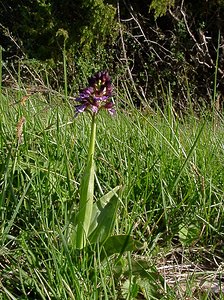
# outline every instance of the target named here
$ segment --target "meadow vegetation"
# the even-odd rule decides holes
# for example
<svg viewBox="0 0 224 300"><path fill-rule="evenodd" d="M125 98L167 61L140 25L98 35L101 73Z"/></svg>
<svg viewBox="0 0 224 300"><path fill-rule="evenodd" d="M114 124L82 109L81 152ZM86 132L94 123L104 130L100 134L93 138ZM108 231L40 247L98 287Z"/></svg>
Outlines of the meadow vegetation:
<svg viewBox="0 0 224 300"><path fill-rule="evenodd" d="M143 1L140 7L136 1L110 1L110 5L101 0L64 1L63 7L58 1L17 2L8 0L2 2L0 29L1 44L0 49L0 300L30 299L96 299L126 300L137 299L224 299L224 185L223 52L223 24L219 22L223 12L223 0L190 2L162 0ZM102 110L97 117L97 128L95 152L95 183L94 202L117 186L121 187L116 195L119 205L110 232L119 238L108 244L91 243L86 238L84 247L74 248L69 238L73 222L79 210L80 196L80 186L85 172L91 128L91 118L87 113L74 117L77 112L75 99L79 94L79 90L87 86L87 78L94 73L108 69L112 80L116 114L112 116ZM132 244L128 240L121 245L119 237L130 237ZM13 23L9 17L12 11L15 16Z"/></svg>
<svg viewBox="0 0 224 300"><path fill-rule="evenodd" d="M101 261L100 251L88 252L82 251L78 253L70 250L66 238L66 233L72 216L77 210L79 199L79 184L83 174L90 130L90 119L87 114L74 119L74 99L65 100L64 95L35 93L28 97L20 79L21 85L17 84L17 89L2 87L1 94L1 125L0 129L1 173L1 247L0 256L1 284L1 299L187 299L221 299L223 291L223 228L224 224L223 195L224 134L222 117L218 111L208 112L198 118L192 111L183 117L178 116L172 106L172 98L170 94L164 95L164 111L158 107L154 111L146 104L143 109L138 109L132 104L128 89L115 89L114 99L117 113L113 118L106 113L99 116L98 122L96 152L96 198L117 185L122 185L119 212L116 217L115 228L116 234L130 234L142 243L141 247L132 252L119 253Z"/></svg>

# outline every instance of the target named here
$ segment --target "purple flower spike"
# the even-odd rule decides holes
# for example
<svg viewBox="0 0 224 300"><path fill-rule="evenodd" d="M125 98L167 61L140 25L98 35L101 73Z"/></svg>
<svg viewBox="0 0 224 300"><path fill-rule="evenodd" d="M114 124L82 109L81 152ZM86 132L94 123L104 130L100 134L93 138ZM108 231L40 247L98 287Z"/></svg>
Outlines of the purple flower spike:
<svg viewBox="0 0 224 300"><path fill-rule="evenodd" d="M98 113L100 109L106 109L112 115L116 114L115 113L115 109L113 108L114 104L109 98L112 96L112 90L113 90L110 77L107 71L102 71L104 72L99 72L97 73L88 80L89 84L89 86L84 89L80 92L79 97L78 97L74 100L80 103L75 107L76 111L75 116L85 111L89 111L92 113L96 114Z"/></svg>

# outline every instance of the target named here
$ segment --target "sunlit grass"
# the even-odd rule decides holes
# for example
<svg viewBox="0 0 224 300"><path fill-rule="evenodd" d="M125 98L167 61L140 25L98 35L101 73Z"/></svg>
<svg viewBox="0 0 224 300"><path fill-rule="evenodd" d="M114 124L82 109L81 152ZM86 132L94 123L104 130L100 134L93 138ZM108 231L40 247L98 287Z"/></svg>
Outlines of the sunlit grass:
<svg viewBox="0 0 224 300"><path fill-rule="evenodd" d="M217 276L223 276L215 265L215 261L223 262L223 246L224 212L223 205L224 193L223 189L224 177L224 146L223 119L219 119L215 128L209 117L197 118L191 115L184 120L176 117L170 106L164 114L159 110L152 114L136 109L130 104L125 110L119 107L119 96L117 102L117 116L112 118L106 114L100 116L97 129L96 158L97 175L96 182L96 197L118 185L123 185L120 209L116 222L116 234L132 233L136 239L144 243L144 247L136 253L124 254L121 258L113 257L101 264L98 251L93 252L91 257L80 256L70 251L66 238L72 216L76 211L79 199L78 191L85 164L91 121L86 115L75 119L70 104L59 97L51 97L51 101L41 94L31 95L22 106L18 100L18 93L2 88L0 107L0 221L1 236L0 261L1 279L0 283L1 299L137 299L140 295L146 299L176 299L174 285L168 286L156 273L156 267L161 267L159 262L162 256L164 264L168 264L168 255L181 250L182 258L187 255L192 264L210 265L212 270L217 270ZM21 143L18 142L17 125L21 117L25 118ZM131 257L144 262L145 270L137 271ZM192 290L192 282L188 283L182 297L189 295Z"/></svg>

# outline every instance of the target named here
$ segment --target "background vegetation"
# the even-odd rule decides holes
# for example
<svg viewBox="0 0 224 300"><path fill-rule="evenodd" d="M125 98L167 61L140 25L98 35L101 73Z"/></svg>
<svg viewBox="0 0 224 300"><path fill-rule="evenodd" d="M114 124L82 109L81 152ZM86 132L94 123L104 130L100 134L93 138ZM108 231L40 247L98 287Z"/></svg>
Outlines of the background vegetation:
<svg viewBox="0 0 224 300"><path fill-rule="evenodd" d="M136 1L112 1L106 2L102 0L56 1L49 0L27 1L6 1L2 0L0 4L0 36L4 61L8 65L20 62L23 66L24 60L29 59L28 64L42 69L43 62L48 69L48 81L55 88L63 84L64 77L63 72L62 54L66 55L70 92L74 87L74 82L80 84L80 76L86 76L99 69L108 68L112 74L119 72L123 81L127 81L136 103L141 104L145 98L153 104L155 97L160 103L163 96L163 91L170 84L174 95L175 107L180 111L185 111L190 96L196 110L200 110L204 105L210 105L214 99L214 87L221 104L224 92L223 81L223 38L224 26L222 21L224 8L224 2L220 0L209 1L203 0L196 1L144 0L140 4ZM7 82L8 78L4 78L3 82ZM192 95L188 95L189 88Z"/></svg>
<svg viewBox="0 0 224 300"><path fill-rule="evenodd" d="M149 0L138 1L68 0L8 1L1 0L0 5L0 242L0 299L194 299L222 299L224 294L223 279L224 178L223 87L223 15L224 1L218 0L181 1ZM117 185L122 185L119 214L116 219L115 234L130 234L144 245L131 253L119 253L102 261L99 251L79 253L70 251L66 238L66 231L79 203L79 184L83 174L90 130L90 121L87 114L74 119L74 98L80 88L86 86L88 76L94 72L107 67L113 81L117 116L113 118L103 113L98 120L96 155L96 198Z"/></svg>

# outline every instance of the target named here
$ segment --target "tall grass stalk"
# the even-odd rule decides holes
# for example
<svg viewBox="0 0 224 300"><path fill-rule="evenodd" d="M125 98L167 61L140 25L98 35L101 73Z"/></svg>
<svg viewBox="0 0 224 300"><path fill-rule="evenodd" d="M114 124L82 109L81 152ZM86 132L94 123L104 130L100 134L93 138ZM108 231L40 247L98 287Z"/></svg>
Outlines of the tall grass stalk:
<svg viewBox="0 0 224 300"><path fill-rule="evenodd" d="M68 88L67 73L67 59L66 44L66 39L65 39L63 47L63 62L64 78L64 89L65 101L69 100L68 99Z"/></svg>

